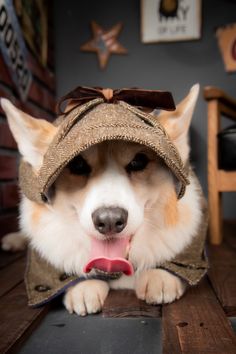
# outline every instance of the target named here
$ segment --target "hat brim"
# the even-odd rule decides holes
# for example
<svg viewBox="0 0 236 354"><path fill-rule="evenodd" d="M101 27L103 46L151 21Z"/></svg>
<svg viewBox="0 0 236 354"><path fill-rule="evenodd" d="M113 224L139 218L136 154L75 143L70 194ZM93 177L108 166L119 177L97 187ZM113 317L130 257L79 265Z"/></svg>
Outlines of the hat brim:
<svg viewBox="0 0 236 354"><path fill-rule="evenodd" d="M178 197L180 198L184 193L185 187L189 183L186 172L179 154L176 148L167 135L165 131L158 121L152 117L123 102L120 104L100 104L98 101L98 105L86 112L84 116L73 114L59 126L59 130L54 140L49 147L44 157L43 165L36 175L29 164L25 163L21 163L21 176L20 180L23 191L27 197L38 202L45 201L49 189L65 167L75 156L96 144L106 141L122 140L128 142L133 142L147 146L155 152L165 163L173 173L181 184Z"/></svg>
<svg viewBox="0 0 236 354"><path fill-rule="evenodd" d="M74 140L73 149L68 151L67 148L67 143L66 139L62 141L62 143L57 146L57 154L62 157L55 162L54 163L54 169L50 171L46 174L42 172L39 176L40 184L42 186L41 193L46 194L49 188L57 178L68 163L77 155L92 146L100 143L106 141L122 140L122 141L138 143L146 146L153 150L158 156L164 160L165 164L169 167L176 177L184 185L188 184L188 180L181 167L177 166L172 157L167 154L163 148L163 141L157 141L155 136L151 130L145 130L145 134L139 127L128 126L124 127L112 127L112 134L111 131L111 127L107 126L108 127L102 127L100 131L96 126L88 132L82 130Z"/></svg>

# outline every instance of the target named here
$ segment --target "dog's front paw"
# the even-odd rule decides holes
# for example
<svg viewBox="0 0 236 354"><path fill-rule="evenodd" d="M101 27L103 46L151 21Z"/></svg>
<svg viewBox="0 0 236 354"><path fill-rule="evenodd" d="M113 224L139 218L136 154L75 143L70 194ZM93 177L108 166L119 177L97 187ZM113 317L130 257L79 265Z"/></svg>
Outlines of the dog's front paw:
<svg viewBox="0 0 236 354"><path fill-rule="evenodd" d="M86 280L78 284L73 287L69 288L64 298L64 304L67 309L70 313L74 312L81 316L85 316L88 314L93 314L101 311L102 307L107 296L109 291L109 286L105 281L92 279L90 280Z"/></svg>
<svg viewBox="0 0 236 354"><path fill-rule="evenodd" d="M137 279L135 287L136 291L137 298L144 300L149 304L155 304L170 303L182 296L186 288L186 286L184 282L176 276L164 270L160 269L151 269L141 273Z"/></svg>

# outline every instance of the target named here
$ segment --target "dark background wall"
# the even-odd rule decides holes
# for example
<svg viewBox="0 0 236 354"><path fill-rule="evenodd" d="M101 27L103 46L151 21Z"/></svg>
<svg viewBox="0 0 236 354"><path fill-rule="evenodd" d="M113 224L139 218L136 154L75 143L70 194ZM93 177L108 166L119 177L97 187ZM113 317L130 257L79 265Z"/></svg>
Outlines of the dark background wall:
<svg viewBox="0 0 236 354"><path fill-rule="evenodd" d="M199 82L202 88L207 85L215 85L225 90L231 95L236 97L236 74L227 74L224 69L215 34L216 28L236 21L236 1L230 0L203 0L202 19L202 39L195 41L167 43L142 44L140 37L140 0L121 0L117 1L105 0L88 0L84 1L68 0L67 1L54 1L55 49L57 87L58 96L62 95L76 86L80 85L109 87L114 88L135 86L152 89L168 90L172 92L176 102L182 99L193 84ZM91 20L96 20L105 30L120 21L125 25L118 40L129 50L127 56L112 55L105 71L99 69L96 55L92 53L85 53L80 51L80 46L91 38L90 24ZM201 92L193 119L191 130L192 160L205 192L207 191L207 156L206 152L207 144L207 128L206 105ZM231 193L224 196L226 217L236 217L235 206L236 208L235 193Z"/></svg>

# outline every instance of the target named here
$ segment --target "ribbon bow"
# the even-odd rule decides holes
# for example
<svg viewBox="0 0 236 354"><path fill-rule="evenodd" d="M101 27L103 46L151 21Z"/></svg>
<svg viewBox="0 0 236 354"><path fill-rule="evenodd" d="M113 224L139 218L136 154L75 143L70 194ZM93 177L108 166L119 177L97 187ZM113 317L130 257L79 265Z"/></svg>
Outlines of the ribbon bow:
<svg viewBox="0 0 236 354"><path fill-rule="evenodd" d="M91 87L79 86L61 98L58 103L57 108L57 112L60 114L66 114L65 109L68 103L78 106L83 104L91 100L98 98L103 98L105 103L116 103L119 101L124 101L129 104L135 106L139 107L147 111L150 111L154 109L162 109L171 111L176 109L175 104L171 93L166 91L150 90L145 90L136 88L124 89L105 89L98 87Z"/></svg>

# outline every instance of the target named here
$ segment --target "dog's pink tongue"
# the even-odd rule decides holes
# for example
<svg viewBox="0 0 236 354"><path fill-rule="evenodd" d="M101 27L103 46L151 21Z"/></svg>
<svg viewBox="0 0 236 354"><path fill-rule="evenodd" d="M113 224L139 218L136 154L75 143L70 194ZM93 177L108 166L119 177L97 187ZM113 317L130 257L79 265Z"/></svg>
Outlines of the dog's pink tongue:
<svg viewBox="0 0 236 354"><path fill-rule="evenodd" d="M92 237L91 244L91 248L90 261L86 264L84 268L84 272L88 273L94 268L110 273L117 272L121 272L127 275L131 275L134 273L132 264L129 261L125 259L127 251L127 248L129 244L129 238L125 238L115 239L107 241L103 241L93 238Z"/></svg>

